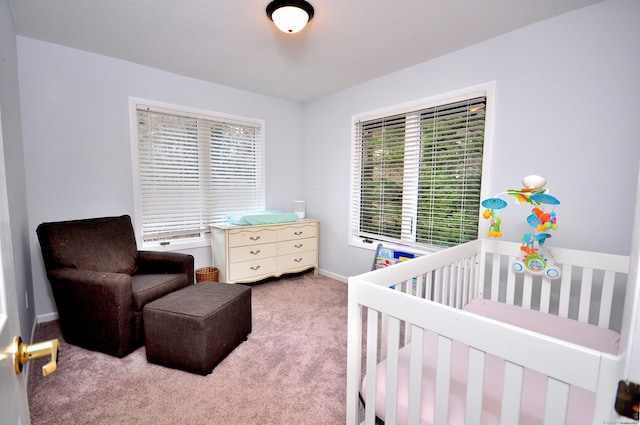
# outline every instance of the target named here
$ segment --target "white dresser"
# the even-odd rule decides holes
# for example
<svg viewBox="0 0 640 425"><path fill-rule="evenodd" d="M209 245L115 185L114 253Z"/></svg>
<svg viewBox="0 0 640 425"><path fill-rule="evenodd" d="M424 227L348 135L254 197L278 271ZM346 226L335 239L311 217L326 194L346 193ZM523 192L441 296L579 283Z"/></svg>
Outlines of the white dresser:
<svg viewBox="0 0 640 425"><path fill-rule="evenodd" d="M239 226L228 224L211 226L213 265L218 268L219 282L234 283L254 282L268 277L277 276L287 273L303 271L312 267L318 275L318 236L319 220L305 219L294 222L276 224Z"/></svg>

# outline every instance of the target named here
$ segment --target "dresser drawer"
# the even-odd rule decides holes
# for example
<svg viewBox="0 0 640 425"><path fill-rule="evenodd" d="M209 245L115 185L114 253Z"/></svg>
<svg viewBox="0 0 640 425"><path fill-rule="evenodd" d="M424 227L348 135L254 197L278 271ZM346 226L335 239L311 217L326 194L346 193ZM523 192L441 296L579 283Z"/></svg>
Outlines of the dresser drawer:
<svg viewBox="0 0 640 425"><path fill-rule="evenodd" d="M229 232L229 247L233 247L250 245L270 243L276 242L277 238L277 229L270 229L250 230L246 230L235 230Z"/></svg>
<svg viewBox="0 0 640 425"><path fill-rule="evenodd" d="M277 254L277 243L269 243L267 244L262 244L250 245L231 247L229 250L230 254L229 258L232 263L266 258L271 257L275 257Z"/></svg>
<svg viewBox="0 0 640 425"><path fill-rule="evenodd" d="M299 239L309 238L313 238L317 237L317 225L301 225L297 226L289 226L278 229L278 240L281 241Z"/></svg>
<svg viewBox="0 0 640 425"><path fill-rule="evenodd" d="M276 274L278 263L275 256L270 258L234 263L229 264L230 277L229 281L238 281L249 280L252 278L264 275Z"/></svg>
<svg viewBox="0 0 640 425"><path fill-rule="evenodd" d="M307 238L305 239L297 239L278 242L277 249L278 255L283 255L313 250L317 249L317 238Z"/></svg>
<svg viewBox="0 0 640 425"><path fill-rule="evenodd" d="M278 270L280 271L293 270L317 265L317 252L314 248L314 250L278 256Z"/></svg>

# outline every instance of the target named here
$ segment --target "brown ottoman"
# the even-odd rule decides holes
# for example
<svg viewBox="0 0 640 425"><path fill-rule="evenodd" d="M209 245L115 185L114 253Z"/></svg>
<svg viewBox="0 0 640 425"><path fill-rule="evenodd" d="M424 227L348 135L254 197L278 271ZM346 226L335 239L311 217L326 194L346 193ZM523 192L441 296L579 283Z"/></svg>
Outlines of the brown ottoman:
<svg viewBox="0 0 640 425"><path fill-rule="evenodd" d="M251 288L243 285L208 282L189 286L169 294L145 305L143 313L146 353L147 360L152 363L203 375L209 374L217 364L221 361L243 341L252 330L251 305Z"/></svg>

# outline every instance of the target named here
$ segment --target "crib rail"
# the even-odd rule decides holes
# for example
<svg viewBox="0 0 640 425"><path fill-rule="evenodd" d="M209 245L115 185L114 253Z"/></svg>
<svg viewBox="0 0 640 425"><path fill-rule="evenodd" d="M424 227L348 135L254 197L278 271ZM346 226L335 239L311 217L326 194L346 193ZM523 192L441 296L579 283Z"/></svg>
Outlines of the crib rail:
<svg viewBox="0 0 640 425"><path fill-rule="evenodd" d="M422 352L422 337L426 328L438 334L438 367L436 382L437 406L447 406L451 349L452 340L470 346L467 403L468 423L473 423L482 409L481 389L484 377L478 372L487 355L495 355L506 360L501 418L503 423L517 423L523 366L548 376L545 416L556 420L544 423L565 423L557 420L565 413L570 384L596 393L594 424L609 419L615 388L615 377L620 377L622 364L621 357L606 354L474 315L460 309L473 298L479 297L516 305L619 330L622 313L615 318L611 306L616 299L624 298L625 280L629 265L628 257L559 249L552 252L562 271L562 278L557 281L515 273L511 266L519 251L520 244L481 239L389 267L349 278L349 319L347 424L360 424L358 397L360 382L363 375L362 365L366 365L367 388L361 390L366 394L365 424L373 424L375 420L375 365L387 357L387 384L391 383L386 402L387 425L395 424L395 383L398 375L393 365L397 363L398 349L411 341L412 356ZM420 424L420 378L412 378L410 394L409 423ZM434 423L448 423L448 410L444 408L435 411ZM420 362L414 360L410 377L421 377ZM363 334L363 316L368 326Z"/></svg>
<svg viewBox="0 0 640 425"><path fill-rule="evenodd" d="M623 316L622 309L612 312L612 304L622 304L625 296L627 275L629 268L629 258L624 256L554 248L552 253L556 263L562 272L561 279L551 280L546 277L515 273L511 266L517 258L520 245L516 243L493 240L483 240L483 258L479 273L483 276L486 284L478 286L476 296L553 314L610 329L620 332Z"/></svg>
<svg viewBox="0 0 640 425"><path fill-rule="evenodd" d="M409 293L416 296L459 308L468 302L478 291L477 285L479 276L481 250L483 246L483 240L475 240L459 246L454 250L447 250L436 252L405 262L359 275L364 280L373 284L392 288L396 290Z"/></svg>
<svg viewBox="0 0 640 425"><path fill-rule="evenodd" d="M626 288L626 280L629 267L629 257L566 249L553 249L552 253L558 267L563 271L559 280L551 280L547 277L516 273L511 266L518 256L520 244L496 240L478 239L459 246L420 257L410 261L360 275L365 280L374 284L386 286L446 305L461 308L473 298L479 297L536 310L569 318L611 329L620 332L623 316L622 310L612 311L612 304L623 304Z"/></svg>

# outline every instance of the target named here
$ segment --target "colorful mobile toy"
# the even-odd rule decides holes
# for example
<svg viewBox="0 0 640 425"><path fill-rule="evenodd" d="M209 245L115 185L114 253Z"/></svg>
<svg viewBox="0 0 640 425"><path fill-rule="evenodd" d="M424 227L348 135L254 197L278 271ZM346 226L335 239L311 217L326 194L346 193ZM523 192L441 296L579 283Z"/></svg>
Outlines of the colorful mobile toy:
<svg viewBox="0 0 640 425"><path fill-rule="evenodd" d="M508 190L505 194L516 197L516 203L530 203L533 207L530 214L525 221L534 229L522 237L521 256L512 265L515 272L520 273L542 274L551 279L558 279L562 272L556 267L552 256L544 246L547 239L551 237L550 232L558 228L555 206L560 204L559 200L553 196L548 194L545 188L546 180L540 176L532 175L523 178L522 182L524 187L517 190ZM492 198L485 199L481 204L485 209L483 217L490 220L488 236L498 238L502 236L500 229L501 220L498 216L498 211L508 206L507 202L499 198L500 194ZM545 211L546 206L551 206L551 212Z"/></svg>

